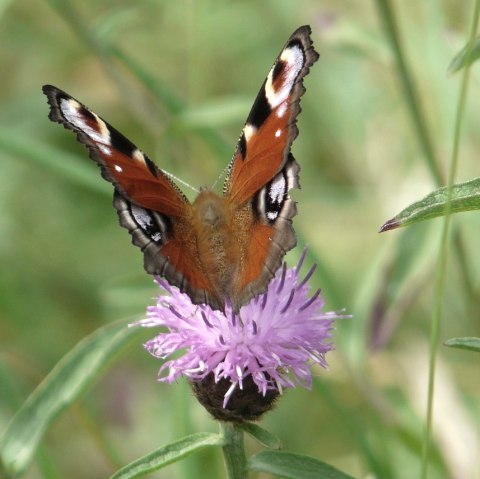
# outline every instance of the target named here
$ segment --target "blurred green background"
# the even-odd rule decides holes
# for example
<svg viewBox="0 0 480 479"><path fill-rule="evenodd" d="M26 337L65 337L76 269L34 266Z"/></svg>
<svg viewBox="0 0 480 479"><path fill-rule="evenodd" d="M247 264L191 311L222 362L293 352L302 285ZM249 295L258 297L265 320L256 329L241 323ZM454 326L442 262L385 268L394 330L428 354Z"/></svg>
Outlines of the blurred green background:
<svg viewBox="0 0 480 479"><path fill-rule="evenodd" d="M405 479L419 476L427 384L429 330L433 308L433 290L442 219L379 235L377 231L383 222L436 187L398 71L379 1L185 1L1 0L0 13L0 432L37 384L76 343L99 327L116 319L139 320L157 292L150 277L143 272L141 251L131 246L128 233L120 228L111 201L111 189L71 133L47 120L48 108L40 87L47 82L64 89L106 119L144 150L159 165L196 187L212 184L230 159L239 134L260 85L286 39L299 25L310 24L320 59L306 79L298 137L292 150L301 166L302 190L293 192L300 211L294 222L300 244L286 259L293 265L305 244L309 245L309 259L320 264L313 282L324 291L328 311L345 307L354 317L339 322L335 333L336 351L328 355L330 371L316 370L313 391L289 390L261 424L281 437L285 449L315 456L357 477ZM139 340L125 349L85 395L58 418L45 437L37 460L25 477L102 478L142 454L191 432L218 429L182 382L171 386L155 383L160 363L146 354ZM423 111L434 158L444 179L450 159L460 76L446 74L449 62L466 41L472 9L471 1L392 1L402 47L417 94L415 104ZM478 355L441 346L437 368L430 478L479 478L480 372ZM450 247L441 338L480 335L480 216L474 212L453 217L454 241ZM480 69L474 64L462 138L458 182L480 176ZM154 474L156 478L225 477L219 450L209 451ZM247 442L248 452L259 450L257 444Z"/></svg>

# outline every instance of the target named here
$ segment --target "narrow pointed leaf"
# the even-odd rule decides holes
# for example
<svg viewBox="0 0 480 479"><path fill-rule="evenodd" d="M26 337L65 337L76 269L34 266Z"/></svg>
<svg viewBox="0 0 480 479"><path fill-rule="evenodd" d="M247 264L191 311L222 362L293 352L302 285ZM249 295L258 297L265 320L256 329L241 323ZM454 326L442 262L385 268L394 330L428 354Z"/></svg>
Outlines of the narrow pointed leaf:
<svg viewBox="0 0 480 479"><path fill-rule="evenodd" d="M450 64L448 68L448 73L454 73L460 70L465 67L470 65L480 57L480 37L477 37L473 45L469 55L468 54L468 45L462 48L455 56Z"/></svg>
<svg viewBox="0 0 480 479"><path fill-rule="evenodd" d="M224 443L222 438L219 434L209 433L196 433L169 444L158 449L149 454L138 459L116 472L110 479L129 479L138 477L157 470L190 454L201 450L207 447L218 446L223 446Z"/></svg>
<svg viewBox="0 0 480 479"><path fill-rule="evenodd" d="M290 453L278 451L264 451L250 458L247 466L249 470L260 472L265 472L277 476L290 479L353 479L353 477L344 473L333 467L323 462L311 457Z"/></svg>
<svg viewBox="0 0 480 479"><path fill-rule="evenodd" d="M133 336L141 334L140 328L129 328L123 321L111 324L96 331L76 345L54 368L36 389L32 393L12 420L0 440L0 469L8 476L20 475L28 466L44 433L59 414L76 400L91 382L99 376L106 364Z"/></svg>
<svg viewBox="0 0 480 479"><path fill-rule="evenodd" d="M273 434L257 425L253 423L241 423L238 427L248 434L260 443L260 444L269 449L281 449L281 442L279 438Z"/></svg>
<svg viewBox="0 0 480 479"><path fill-rule="evenodd" d="M386 231L444 215L446 208L448 192L448 187L442 187L426 196L422 199L410 205L393 218L389 220L380 228L380 232ZM480 178L476 178L468 182L457 184L452 186L450 202L450 213L455 213L480 209Z"/></svg>
<svg viewBox="0 0 480 479"><path fill-rule="evenodd" d="M480 352L480 338L474 337L464 337L460 338L452 338L446 341L445 341L444 345L447 346L471 351Z"/></svg>

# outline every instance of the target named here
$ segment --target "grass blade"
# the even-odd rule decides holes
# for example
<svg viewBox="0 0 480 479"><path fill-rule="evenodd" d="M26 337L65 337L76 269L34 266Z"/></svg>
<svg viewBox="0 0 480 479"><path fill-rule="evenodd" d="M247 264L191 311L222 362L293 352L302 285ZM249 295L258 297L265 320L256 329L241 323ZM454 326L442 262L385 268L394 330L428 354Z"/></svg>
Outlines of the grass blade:
<svg viewBox="0 0 480 479"><path fill-rule="evenodd" d="M98 172L92 166L89 161L85 160L79 156L59 149L45 146L45 143L38 143L27 136L23 135L19 136L16 132L0 127L0 150L11 156L18 157L25 161L29 161L37 166L69 180L81 186L102 194L112 195L111 187L106 183L99 180Z"/></svg>
<svg viewBox="0 0 480 479"><path fill-rule="evenodd" d="M131 479L155 471L190 454L201 450L207 447L223 445L223 439L219 434L209 433L196 433L169 444L161 447L153 452L138 459L121 469L111 476L111 479Z"/></svg>
<svg viewBox="0 0 480 479"><path fill-rule="evenodd" d="M76 345L54 368L29 397L9 424L4 434L0 439L0 468L7 477L18 475L25 471L31 460L43 435L50 425L59 414L74 402L90 383L97 378L105 366L130 339L141 332L141 328L129 328L123 321L111 324L96 331Z"/></svg>

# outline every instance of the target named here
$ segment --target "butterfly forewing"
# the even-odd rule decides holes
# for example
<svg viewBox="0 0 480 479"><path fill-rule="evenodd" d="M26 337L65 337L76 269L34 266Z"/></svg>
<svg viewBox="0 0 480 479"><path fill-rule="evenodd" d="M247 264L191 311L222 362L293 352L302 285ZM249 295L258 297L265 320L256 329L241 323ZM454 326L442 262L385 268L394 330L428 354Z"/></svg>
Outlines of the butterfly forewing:
<svg viewBox="0 0 480 479"><path fill-rule="evenodd" d="M91 158L98 163L102 170L103 177L111 182L119 192L136 204L168 215L177 216L184 215L188 201L172 181L142 152L131 142L114 128L85 106L63 91L51 85L46 85L42 88L51 106L50 119L63 125L76 133L79 141L88 147Z"/></svg>
<svg viewBox="0 0 480 479"><path fill-rule="evenodd" d="M296 118L300 110L299 101L304 91L303 78L308 72L310 67L319 57L313 48L310 36L310 27L304 26L294 32L278 56L259 92L241 134L224 187L232 201L240 205L249 199L281 170L289 158L291 145L298 133Z"/></svg>
<svg viewBox="0 0 480 479"><path fill-rule="evenodd" d="M103 177L115 185L114 204L122 225L130 231L133 243L144 252L144 266L148 273L160 275L189 295L194 304L206 303L216 309L223 309L228 301L236 311L251 298L265 290L287 251L296 245L296 237L291 223L297 209L289 195L290 189L299 187L298 176L299 167L289 150L297 134L296 118L300 110L299 101L304 91L303 79L318 56L312 45L309 26L303 26L293 33L277 58L258 94L241 135L225 181L223 198L204 188L193 203L189 202L170 178L131 142L88 108L58 88L48 85L43 87L51 108L49 118L75 132L79 141L87 146L91 157L101 168Z"/></svg>

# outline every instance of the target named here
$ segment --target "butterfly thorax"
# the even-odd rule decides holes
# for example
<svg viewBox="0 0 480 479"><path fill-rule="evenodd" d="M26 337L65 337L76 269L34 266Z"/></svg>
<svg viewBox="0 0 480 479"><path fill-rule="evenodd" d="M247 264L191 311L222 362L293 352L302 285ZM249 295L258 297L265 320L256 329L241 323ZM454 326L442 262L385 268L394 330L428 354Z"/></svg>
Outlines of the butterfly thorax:
<svg viewBox="0 0 480 479"><path fill-rule="evenodd" d="M240 249L230 220L231 216L228 210L229 206L227 201L222 197L211 191L204 189L198 196L192 205L191 216L192 225L195 232L196 244L198 253L204 273L215 287L217 296L222 300L232 299L234 283L240 260Z"/></svg>

